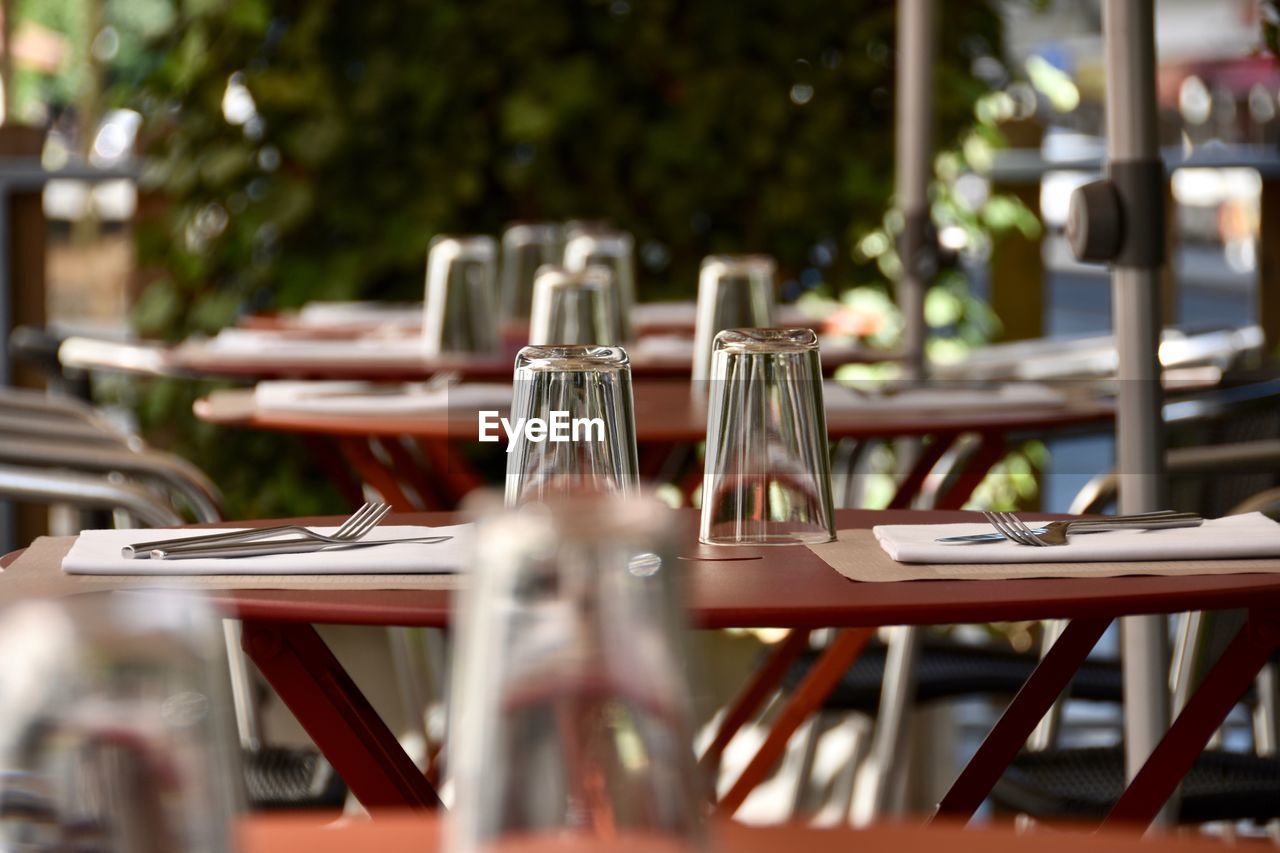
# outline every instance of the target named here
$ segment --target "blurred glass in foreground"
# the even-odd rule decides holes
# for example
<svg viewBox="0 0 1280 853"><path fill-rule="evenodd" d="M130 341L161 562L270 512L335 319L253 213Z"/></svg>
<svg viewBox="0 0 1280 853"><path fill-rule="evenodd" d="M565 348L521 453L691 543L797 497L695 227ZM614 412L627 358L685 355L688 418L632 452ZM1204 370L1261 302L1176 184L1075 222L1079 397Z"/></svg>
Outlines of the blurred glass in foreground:
<svg viewBox="0 0 1280 853"><path fill-rule="evenodd" d="M481 514L473 583L458 600L449 764L455 795L446 830L446 848L453 853L513 849L700 850L705 793L699 782L692 749L688 685L677 643L683 620L671 541L672 511L656 501L636 498L578 496L501 512L491 497Z"/></svg>
<svg viewBox="0 0 1280 853"><path fill-rule="evenodd" d="M715 545L820 543L835 539L833 503L819 349L816 335L809 329L737 329L720 332L715 338L712 358L700 536L702 542Z"/></svg>
<svg viewBox="0 0 1280 853"><path fill-rule="evenodd" d="M210 609L194 597L155 593L86 596L55 602L35 601L14 605L0 614L0 769L0 849L31 851L106 851L124 853L230 850L232 822L244 796L227 690L220 623Z"/></svg>
<svg viewBox="0 0 1280 853"><path fill-rule="evenodd" d="M500 341L497 311L497 252L495 239L485 235L438 236L432 240L428 255L424 303L423 354L429 357L456 354L493 355L498 351Z"/></svg>
<svg viewBox="0 0 1280 853"><path fill-rule="evenodd" d="M506 501L511 506L565 494L586 493L609 494L615 493L634 494L639 482L634 410L629 357L622 348L599 346L529 346L522 349L516 358L506 477Z"/></svg>

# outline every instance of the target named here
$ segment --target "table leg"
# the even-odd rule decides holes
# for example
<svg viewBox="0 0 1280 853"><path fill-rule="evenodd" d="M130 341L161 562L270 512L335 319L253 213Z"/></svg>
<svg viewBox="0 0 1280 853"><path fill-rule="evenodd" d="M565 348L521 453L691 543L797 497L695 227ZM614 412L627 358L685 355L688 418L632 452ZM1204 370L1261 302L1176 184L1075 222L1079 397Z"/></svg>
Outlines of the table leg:
<svg viewBox="0 0 1280 853"><path fill-rule="evenodd" d="M423 456L431 466L433 474L438 481L445 498L453 503L451 508L456 506L470 492L486 485L485 479L463 455L459 446L447 440L419 438L417 444Z"/></svg>
<svg viewBox="0 0 1280 853"><path fill-rule="evenodd" d="M301 432L300 437L309 454L339 492L352 508L357 507L364 503L362 485L341 462L332 441L326 436Z"/></svg>
<svg viewBox="0 0 1280 853"><path fill-rule="evenodd" d="M1069 683L1110 623L1107 619L1072 621L1032 673L938 806L936 816L969 818L987 796L1004 771L1013 760L1043 716Z"/></svg>
<svg viewBox="0 0 1280 853"><path fill-rule="evenodd" d="M723 816L728 817L734 814L754 788L762 782L781 757L791 736L823 703L875 633L875 628L854 628L840 630L832 643L815 662L812 668L792 696L769 732L764 743L718 806L717 810Z"/></svg>
<svg viewBox="0 0 1280 853"><path fill-rule="evenodd" d="M810 631L798 629L790 632L772 651L763 665L755 672L746 686L726 712L713 738L700 759L700 764L705 771L713 770L718 764L724 749L743 725L755 715L766 700L781 684L787 673L808 647Z"/></svg>
<svg viewBox="0 0 1280 853"><path fill-rule="evenodd" d="M441 510L452 509L457 505L446 496L442 496L438 484L425 469L422 460L416 458L405 445L402 438L398 436L384 436L370 439L371 448L376 445L389 461L388 469L403 486L407 486L419 497L418 504L424 510Z"/></svg>
<svg viewBox="0 0 1280 853"><path fill-rule="evenodd" d="M913 466L898 488L889 504L887 509L904 509L909 508L921 489L929 473L957 438L957 434L936 434L932 440L923 446Z"/></svg>
<svg viewBox="0 0 1280 853"><path fill-rule="evenodd" d="M306 623L244 620L242 646L359 801L371 811L382 809L434 809L440 805L439 797L312 626Z"/></svg>
<svg viewBox="0 0 1280 853"><path fill-rule="evenodd" d="M979 447L973 458L967 463L957 477L954 483L936 502L934 508L939 509L961 509L994 466L1003 459L1006 453L1004 437L1001 433L984 433L981 437Z"/></svg>
<svg viewBox="0 0 1280 853"><path fill-rule="evenodd" d="M1252 611L1248 620L1207 675L1109 814L1105 823L1149 825L1189 771L1207 743L1280 643L1280 613L1262 613Z"/></svg>
<svg viewBox="0 0 1280 853"><path fill-rule="evenodd" d="M403 490L393 474L378 460L369 447L368 438L361 436L345 436L338 438L339 447L344 456L363 481L379 492L383 499L392 505L395 512L411 512L420 510Z"/></svg>

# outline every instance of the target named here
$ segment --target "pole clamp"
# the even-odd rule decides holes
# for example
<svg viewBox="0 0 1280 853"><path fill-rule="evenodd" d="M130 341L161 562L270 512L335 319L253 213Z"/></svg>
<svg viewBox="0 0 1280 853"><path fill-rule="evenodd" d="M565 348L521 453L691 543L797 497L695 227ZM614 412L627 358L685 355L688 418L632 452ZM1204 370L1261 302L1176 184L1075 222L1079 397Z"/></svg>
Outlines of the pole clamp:
<svg viewBox="0 0 1280 853"><path fill-rule="evenodd" d="M1122 266L1152 268L1162 266L1166 259L1165 172L1161 159L1112 161L1108 165L1108 177L1076 188L1071 197L1066 227L1066 237L1077 259L1086 262L1106 262ZM1134 216L1132 211L1143 211L1145 216Z"/></svg>

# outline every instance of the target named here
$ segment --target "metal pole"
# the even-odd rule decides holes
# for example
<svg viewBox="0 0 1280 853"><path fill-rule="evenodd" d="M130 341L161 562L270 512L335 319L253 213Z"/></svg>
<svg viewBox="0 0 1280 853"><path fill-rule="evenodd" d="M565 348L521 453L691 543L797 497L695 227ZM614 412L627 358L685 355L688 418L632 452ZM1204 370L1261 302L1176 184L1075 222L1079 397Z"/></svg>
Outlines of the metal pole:
<svg viewBox="0 0 1280 853"><path fill-rule="evenodd" d="M1116 186L1123 206L1126 248L1112 268L1113 321L1119 360L1119 392L1116 431L1119 508L1123 514L1162 509L1166 496L1159 354L1162 315L1160 270L1165 261L1162 235L1164 230L1163 174L1159 156L1155 80L1154 0L1107 0L1104 6L1103 30L1107 73L1106 105L1108 176ZM1163 617L1130 617L1122 621L1126 774L1131 780L1168 727L1169 713L1167 624ZM1167 807L1158 822L1166 823L1172 810ZM1147 247L1134 248L1145 236Z"/></svg>
<svg viewBox="0 0 1280 853"><path fill-rule="evenodd" d="M897 10L896 113L896 200L904 221L898 249L902 270L896 285L897 301L904 318L904 368L909 378L923 379L926 371L924 350L927 331L924 318L924 301L926 289L936 270L930 225L928 191L931 175L932 88L934 21L934 0L899 0Z"/></svg>

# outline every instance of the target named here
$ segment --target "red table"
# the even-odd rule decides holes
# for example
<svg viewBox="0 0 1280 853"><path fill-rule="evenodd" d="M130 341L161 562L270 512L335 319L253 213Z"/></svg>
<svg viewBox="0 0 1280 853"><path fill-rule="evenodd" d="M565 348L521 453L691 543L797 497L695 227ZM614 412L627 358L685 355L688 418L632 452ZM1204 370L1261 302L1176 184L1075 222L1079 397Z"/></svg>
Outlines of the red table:
<svg viewBox="0 0 1280 853"><path fill-rule="evenodd" d="M505 339L502 353L494 356L442 356L429 358L419 355L412 346L382 351L371 347L356 358L338 348L331 356L310 352L301 354L276 351L222 350L196 339L176 345L141 342L124 343L70 337L58 350L63 367L162 376L253 381L282 378L387 381L423 381L441 372L456 373L465 379L508 380L512 377L514 357L525 341L511 338ZM664 352L639 348L633 352L632 371L635 376L675 378L689 378L692 367L691 351ZM895 353L869 349L854 343L828 341L823 344L823 368L829 374L845 364L876 363L897 360ZM327 337L281 331L280 337L321 341ZM327 338L339 342L353 339L339 336Z"/></svg>
<svg viewBox="0 0 1280 853"><path fill-rule="evenodd" d="M714 849L728 853L775 853L780 850L801 849L809 853L848 853L851 849L871 853L934 853L941 848L954 853L1077 853L1085 844L1094 853L1124 853L1138 848L1149 853L1223 853L1223 841L1209 838L1179 838L1164 836L1142 839L1135 832L1115 831L1082 837L1079 833L1055 831L1017 832L1005 826L966 830L956 825L936 825L929 827L885 825L856 830L848 828L818 829L805 826L748 827L730 823L716 823L711 833ZM346 853L375 850L381 853L433 853L440 848L440 820L418 815L394 815L371 821L354 820L339 826L321 826L313 817L257 816L243 820L238 828L239 849L247 853ZM565 847L550 842L521 849L563 851Z"/></svg>
<svg viewBox="0 0 1280 853"><path fill-rule="evenodd" d="M718 805L722 814L731 815L781 755L788 737L823 701L878 626L971 623L1007 620L1069 619L1069 625L1010 705L939 806L941 815L964 819L975 811L1112 620L1121 616L1232 608L1248 609L1248 620L1110 814L1108 824L1149 823L1280 641L1280 573L1216 576L917 582L866 584L847 581L804 547L710 549L696 544L696 513L684 510L677 516L686 543L680 563L687 577L689 619L697 628L778 627L797 629L778 647L724 719L706 760L711 760L754 711L804 650L809 629L841 629L791 697L757 757ZM212 593L212 600L243 620L245 649L363 804L375 810L436 805L436 795L311 625L318 623L444 627L450 622L450 594L436 591L272 591L247 589ZM843 510L836 515L839 528L866 528L875 524L972 520L972 513ZM416 514L393 519L397 523L446 524L452 515Z"/></svg>
<svg viewBox="0 0 1280 853"><path fill-rule="evenodd" d="M333 445L362 481L376 488L385 499L403 511L452 508L463 495L483 482L458 449L477 441L477 411L454 406L446 413L408 416L342 415L255 411L251 390L218 391L194 405L200 419L220 424L299 434L311 441L317 461L354 504L360 503L359 485L343 467L333 465ZM927 436L931 438L902 482L890 506L895 509L910 506L930 471L963 434L978 435L978 445L963 473L935 503L939 508L960 508L1006 449L1006 437L1011 434L1043 435L1051 431L1106 425L1114 415L1110 404L1085 398L1059 406L1029 406L1025 408L860 410L828 407L827 426L829 440ZM637 441L639 446L642 479L653 480L672 474L668 462L675 451L703 441L706 431L706 410L695 402L689 382L639 378L633 382ZM686 490L691 490L702 473L687 466ZM412 459L400 439L413 441L421 460Z"/></svg>

